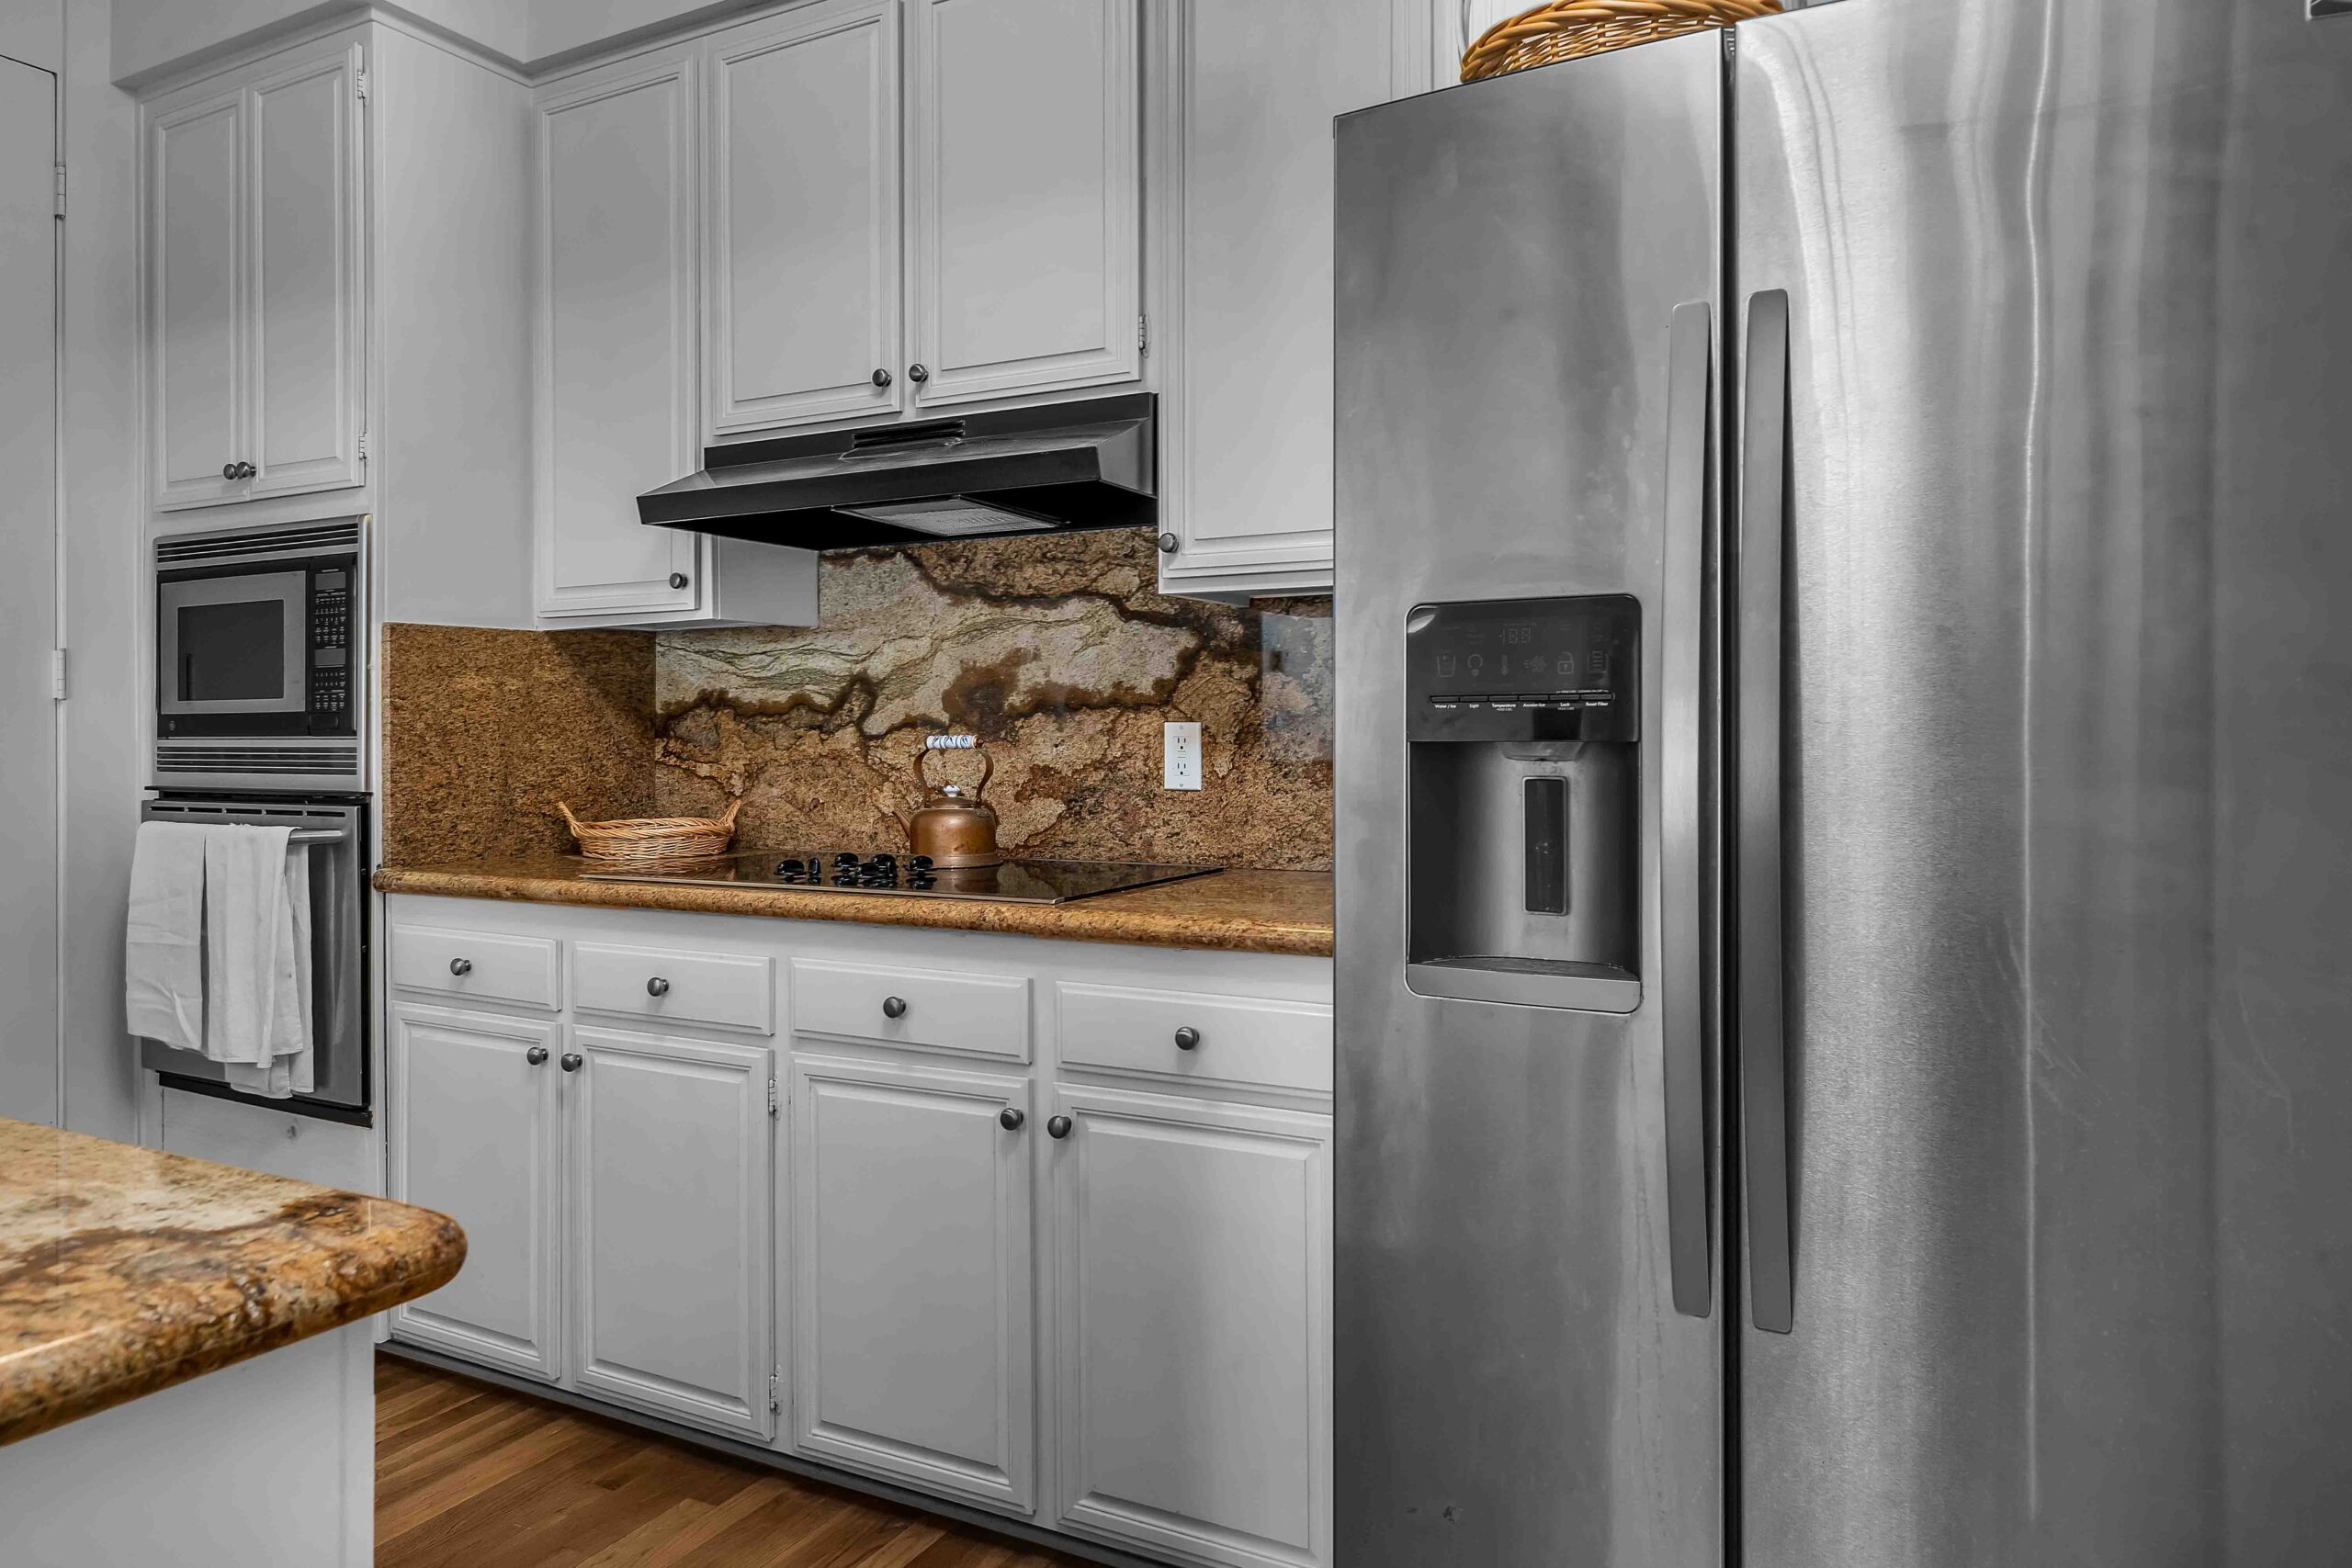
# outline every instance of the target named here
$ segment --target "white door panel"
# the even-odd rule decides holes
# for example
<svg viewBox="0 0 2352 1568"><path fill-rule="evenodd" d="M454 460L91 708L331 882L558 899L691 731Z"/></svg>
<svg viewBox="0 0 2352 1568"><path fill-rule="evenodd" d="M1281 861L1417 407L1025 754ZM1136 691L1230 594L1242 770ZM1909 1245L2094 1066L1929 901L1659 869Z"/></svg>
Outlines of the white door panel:
<svg viewBox="0 0 2352 1568"><path fill-rule="evenodd" d="M571 1046L582 1061L570 1075L572 1305L577 1324L575 1379L580 1388L689 1422L764 1440L773 1432L767 1388L773 1359L771 1057L769 1049L574 1029Z"/></svg>
<svg viewBox="0 0 2352 1568"><path fill-rule="evenodd" d="M241 226L244 96L240 89L183 107L151 123L146 241L152 484L158 506L198 504L244 494L245 486L222 473L244 457L245 423L241 357L245 336L244 238Z"/></svg>
<svg viewBox="0 0 2352 1568"><path fill-rule="evenodd" d="M912 279L918 360L929 372L915 394L923 404L1132 379L1140 374L1140 56L1135 0L913 0L911 144Z"/></svg>
<svg viewBox="0 0 2352 1568"><path fill-rule="evenodd" d="M1031 1504L1033 1441L1031 1215L1032 1139L1025 1079L803 1057L795 1066L795 1398L797 1446L809 1455L987 1503L1024 1509ZM1019 1113L1017 1130L1001 1124L1006 1111Z"/></svg>
<svg viewBox="0 0 2352 1568"><path fill-rule="evenodd" d="M711 427L722 432L898 410L906 383L899 350L899 6L896 0L826 0L767 24L720 34L711 42L710 341Z"/></svg>

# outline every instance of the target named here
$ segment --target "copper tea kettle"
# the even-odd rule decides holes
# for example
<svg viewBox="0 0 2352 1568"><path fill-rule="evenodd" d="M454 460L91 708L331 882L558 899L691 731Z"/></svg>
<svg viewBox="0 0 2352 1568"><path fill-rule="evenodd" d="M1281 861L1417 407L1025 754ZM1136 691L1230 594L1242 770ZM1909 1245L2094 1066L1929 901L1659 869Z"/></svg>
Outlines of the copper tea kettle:
<svg viewBox="0 0 2352 1568"><path fill-rule="evenodd" d="M979 797L992 773L992 763L972 736L946 735L927 737L915 768L917 785L926 790L923 806L910 818L899 818L913 856L927 857L935 870L996 866L1003 862L997 844L998 814ZM983 766L979 782L967 788L948 783L933 789L924 783L923 766L933 753L947 750L978 750Z"/></svg>

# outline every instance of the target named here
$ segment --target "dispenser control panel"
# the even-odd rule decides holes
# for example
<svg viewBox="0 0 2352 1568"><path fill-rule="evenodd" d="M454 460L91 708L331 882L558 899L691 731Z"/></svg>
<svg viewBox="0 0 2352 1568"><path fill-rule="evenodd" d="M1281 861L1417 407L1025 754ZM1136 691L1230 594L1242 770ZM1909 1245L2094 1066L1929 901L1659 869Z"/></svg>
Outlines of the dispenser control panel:
<svg viewBox="0 0 2352 1568"><path fill-rule="evenodd" d="M1423 605L1412 610L1407 627L1408 735L1411 740L1637 740L1640 604L1631 595L1599 595Z"/></svg>

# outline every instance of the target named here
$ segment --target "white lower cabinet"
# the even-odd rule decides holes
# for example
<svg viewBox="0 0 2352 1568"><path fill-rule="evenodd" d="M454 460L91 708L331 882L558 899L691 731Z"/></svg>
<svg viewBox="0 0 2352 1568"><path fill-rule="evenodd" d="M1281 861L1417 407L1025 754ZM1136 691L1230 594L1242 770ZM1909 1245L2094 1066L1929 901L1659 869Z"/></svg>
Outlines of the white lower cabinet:
<svg viewBox="0 0 2352 1568"><path fill-rule="evenodd" d="M453 1214L469 1233L469 1260L448 1287L393 1312L396 1337L622 1407L1190 1568L1329 1568L1331 1529L1329 964L1315 959L1114 949L1001 935L394 897L390 907L390 1193ZM787 1061L765 1034L783 1017Z"/></svg>
<svg viewBox="0 0 2352 1568"><path fill-rule="evenodd" d="M1069 1122L1052 1153L1058 1525L1187 1559L1251 1568L1328 1562L1330 1529L1330 1120L1323 1115L1063 1086L1054 1110Z"/></svg>
<svg viewBox="0 0 2352 1568"><path fill-rule="evenodd" d="M554 1021L418 1006L397 1005L391 1010L389 1054L388 1186L390 1197L448 1213L467 1233L468 1256L457 1277L437 1292L392 1310L392 1330L399 1337L514 1372L551 1381L559 1377L558 1069L551 1061L560 1032Z"/></svg>
<svg viewBox="0 0 2352 1568"><path fill-rule="evenodd" d="M575 1328L572 1378L578 1388L684 1421L763 1440L773 1433L769 1380L773 1371L773 1139L769 1111L771 1052L766 1048L575 1028L571 1043L580 1064L570 1075L570 1303Z"/></svg>
<svg viewBox="0 0 2352 1568"><path fill-rule="evenodd" d="M1034 1436L1032 1206L1034 1126L1026 1078L939 1070L885 1062L801 1057L793 1066L795 1445L807 1455L991 1506L1026 1511L1033 1506Z"/></svg>

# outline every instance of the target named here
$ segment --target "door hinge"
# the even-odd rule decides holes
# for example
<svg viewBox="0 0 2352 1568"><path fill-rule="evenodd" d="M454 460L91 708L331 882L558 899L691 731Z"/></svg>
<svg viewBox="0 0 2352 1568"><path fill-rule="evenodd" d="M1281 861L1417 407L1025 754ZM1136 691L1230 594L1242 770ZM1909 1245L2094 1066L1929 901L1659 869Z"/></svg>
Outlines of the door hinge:
<svg viewBox="0 0 2352 1568"><path fill-rule="evenodd" d="M356 438L356 456L363 464L368 458L368 431L364 420L357 432Z"/></svg>
<svg viewBox="0 0 2352 1568"><path fill-rule="evenodd" d="M1148 355L1149 352L1148 321L1148 316L1139 315L1137 319L1137 344L1139 354Z"/></svg>
<svg viewBox="0 0 2352 1568"><path fill-rule="evenodd" d="M363 102L368 101L369 95L369 84L368 70L364 66L356 69L355 73L355 86L356 98Z"/></svg>
<svg viewBox="0 0 2352 1568"><path fill-rule="evenodd" d="M66 216L67 190L67 166L61 162L54 166L54 216L61 220Z"/></svg>
<svg viewBox="0 0 2352 1568"><path fill-rule="evenodd" d="M51 670L51 694L53 700L64 700L67 694L67 649L61 648L52 650Z"/></svg>
<svg viewBox="0 0 2352 1568"><path fill-rule="evenodd" d="M780 1409L781 1377L780 1369L771 1372L768 1381L768 1406L772 1412Z"/></svg>
<svg viewBox="0 0 2352 1568"><path fill-rule="evenodd" d="M779 1090L777 1078L771 1077L768 1085L768 1112L773 1117L779 1115Z"/></svg>

